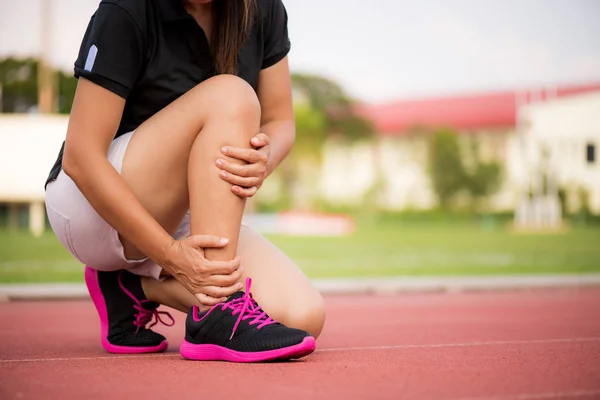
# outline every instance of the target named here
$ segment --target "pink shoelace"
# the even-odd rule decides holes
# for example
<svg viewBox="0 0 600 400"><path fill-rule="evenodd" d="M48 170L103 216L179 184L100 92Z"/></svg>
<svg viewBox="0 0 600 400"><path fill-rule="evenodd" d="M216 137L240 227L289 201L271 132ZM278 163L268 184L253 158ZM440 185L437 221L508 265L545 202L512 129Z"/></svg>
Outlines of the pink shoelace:
<svg viewBox="0 0 600 400"><path fill-rule="evenodd" d="M154 318L154 322L147 328L151 328L159 322L166 326L173 326L175 322L171 314L165 311L159 311L155 309L144 309L143 304L151 302L148 300L143 300L141 301L134 296L123 284L121 278L122 272L118 276L118 282L120 287L135 303L133 307L139 312L135 314L136 320L132 323L137 327L136 334L138 333L140 328L144 327ZM171 322L169 323L165 322L161 317L161 315L168 317Z"/></svg>
<svg viewBox="0 0 600 400"><path fill-rule="evenodd" d="M251 319L253 320L249 322L249 325L253 325L258 324L257 329L260 329L265 326L276 323L277 322L267 315L253 298L250 291L251 285L251 278L247 277L246 280L246 291L242 297L225 303L224 302L221 308L223 312L227 309L232 309L232 315L240 314L234 326L229 340L232 339L241 321Z"/></svg>

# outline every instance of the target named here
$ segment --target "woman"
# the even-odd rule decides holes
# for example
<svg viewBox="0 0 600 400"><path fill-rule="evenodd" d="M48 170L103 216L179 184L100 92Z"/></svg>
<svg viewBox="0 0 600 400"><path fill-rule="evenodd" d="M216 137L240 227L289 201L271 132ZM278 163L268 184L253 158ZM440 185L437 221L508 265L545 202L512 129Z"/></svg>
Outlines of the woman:
<svg viewBox="0 0 600 400"><path fill-rule="evenodd" d="M47 209L51 226L65 247L86 266L86 283L101 319L103 348L112 353L134 353L161 351L168 347L164 337L146 328L153 316L160 320L156 307L161 303L188 313L181 353L186 359L207 360L254 361L297 358L312 352L325 319L323 299L293 262L263 237L241 224L245 199L254 195L263 182L289 152L295 137L288 61L287 15L281 0L103 0L89 23L75 66L75 76L79 78L65 142L47 182ZM255 279L254 294L250 295L250 275Z"/></svg>

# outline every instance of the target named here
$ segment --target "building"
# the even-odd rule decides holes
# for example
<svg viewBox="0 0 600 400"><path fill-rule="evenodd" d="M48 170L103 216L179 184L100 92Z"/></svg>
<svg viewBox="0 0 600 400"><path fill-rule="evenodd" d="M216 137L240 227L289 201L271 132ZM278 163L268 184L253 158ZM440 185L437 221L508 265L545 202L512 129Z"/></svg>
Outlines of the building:
<svg viewBox="0 0 600 400"><path fill-rule="evenodd" d="M439 127L455 128L465 142L476 137L480 144L480 156L500 161L504 168L504 180L500 189L490 200L489 205L492 210L517 211L517 221L543 224L556 222L560 217L557 200L559 191L565 193L569 210L576 210L585 204L592 213L600 214L600 168L598 158L600 143L600 84L558 87L551 90L508 92L401 101L380 105L362 105L359 112L373 123L378 134L375 141L346 146L335 143L326 144L321 170L310 171L307 187L314 188L320 197L339 204L374 205L394 210L413 209L427 209L436 206L436 197L431 189L427 168L428 143L427 132ZM67 131L68 117L60 115L25 115L3 114L0 118L0 206L8 209L10 217L18 215L20 210L26 210L30 231L39 235L45 227L44 183ZM263 192L267 193L274 185L265 185Z"/></svg>
<svg viewBox="0 0 600 400"><path fill-rule="evenodd" d="M600 131L596 126L600 111L593 112L595 108L594 98L600 93L600 84L558 87L544 90L518 91L399 101L388 104L360 106L359 112L372 122L379 137L375 142L346 147L331 143L326 149L322 171L321 189L325 198L333 202L360 204L369 192L375 190L379 192L378 205L390 209L426 209L436 205L436 198L431 188L427 168L428 139L426 133L441 127L450 127L457 131L464 142L475 138L480 146L480 155L483 159L499 161L503 165L504 177L501 189L489 200L490 209L500 211L513 211L536 176L533 172L533 159L523 154L523 137L532 137L527 142L531 152L538 149L546 141L554 141L555 131L560 129L566 137L560 140L570 141L572 150L576 145L581 153L597 151L586 143L598 143ZM569 171L571 176L582 174L581 185L585 190L595 193L598 187L594 167L563 166L571 160L554 156L554 168ZM569 136L569 131L578 130L574 135L583 135L586 139ZM556 125L548 132L548 125L555 125L559 119L561 128Z"/></svg>
<svg viewBox="0 0 600 400"><path fill-rule="evenodd" d="M0 205L7 206L9 219L16 219L21 209L25 208L30 231L37 235L41 234L45 227L45 208L44 203L45 197L44 184L50 170L55 161L67 131L68 117L59 115L37 115L2 114L0 120Z"/></svg>
<svg viewBox="0 0 600 400"><path fill-rule="evenodd" d="M598 159L598 150L600 146L600 90L566 97L553 99L547 102L530 104L522 108L519 115L523 153L514 174L519 182L531 193L537 194L541 198L556 195L560 189L566 197L566 206L569 211L576 211L583 206L595 214L600 214L600 163Z"/></svg>

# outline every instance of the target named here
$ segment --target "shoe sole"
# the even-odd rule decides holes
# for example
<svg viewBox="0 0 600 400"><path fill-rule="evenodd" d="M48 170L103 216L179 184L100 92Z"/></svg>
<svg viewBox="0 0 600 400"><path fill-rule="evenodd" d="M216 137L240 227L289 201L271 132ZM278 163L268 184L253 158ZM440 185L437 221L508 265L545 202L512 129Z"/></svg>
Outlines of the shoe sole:
<svg viewBox="0 0 600 400"><path fill-rule="evenodd" d="M300 358L310 354L315 350L315 339L311 336L307 336L301 343L291 346L279 349L259 352L241 352L232 350L221 346L209 344L193 344L185 340L180 347L180 352L181 356L190 360L205 361L226 361L244 363L271 361L281 361Z"/></svg>
<svg viewBox="0 0 600 400"><path fill-rule="evenodd" d="M98 276L98 271L87 266L85 268L85 282L99 316L101 324L101 338L102 346L107 352L117 354L132 354L149 353L162 352L166 350L168 346L168 342L165 340L156 346L125 346L113 345L107 340L109 323L105 301L99 285Z"/></svg>

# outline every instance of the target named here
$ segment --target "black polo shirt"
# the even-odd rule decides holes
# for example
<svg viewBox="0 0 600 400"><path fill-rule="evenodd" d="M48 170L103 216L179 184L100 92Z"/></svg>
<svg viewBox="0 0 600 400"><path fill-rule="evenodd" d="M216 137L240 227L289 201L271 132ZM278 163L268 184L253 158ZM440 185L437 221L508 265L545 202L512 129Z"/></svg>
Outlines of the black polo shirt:
<svg viewBox="0 0 600 400"><path fill-rule="evenodd" d="M167 105L192 88L215 74L208 41L203 30L185 9L181 0L103 0L91 19L83 39L74 70L77 78L81 76L109 90L126 99L123 115L115 138L136 128ZM287 27L287 14L281 0L258 0L258 13L247 40L238 54L238 75L256 89L260 70L274 65L286 56L290 49ZM62 167L63 145L46 183L56 179Z"/></svg>

